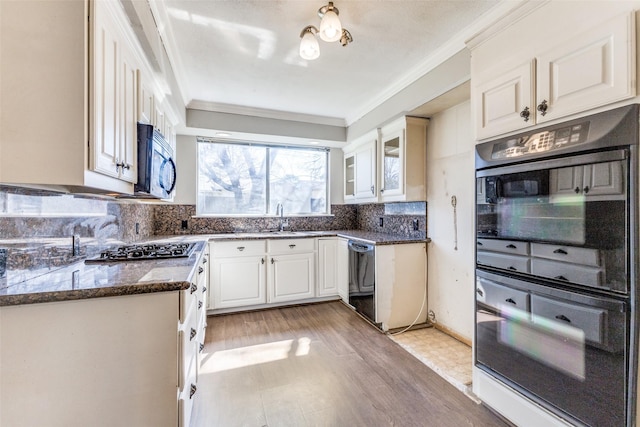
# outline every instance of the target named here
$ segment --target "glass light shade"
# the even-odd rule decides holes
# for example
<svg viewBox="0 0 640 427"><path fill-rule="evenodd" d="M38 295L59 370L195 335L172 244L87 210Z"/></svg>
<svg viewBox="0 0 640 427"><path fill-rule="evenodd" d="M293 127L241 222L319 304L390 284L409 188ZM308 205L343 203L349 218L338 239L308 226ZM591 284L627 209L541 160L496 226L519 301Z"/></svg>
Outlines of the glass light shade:
<svg viewBox="0 0 640 427"><path fill-rule="evenodd" d="M301 40L299 52L301 57L304 59L311 60L318 58L320 53L319 49L319 45L318 41L314 35L311 31L305 31L305 32Z"/></svg>
<svg viewBox="0 0 640 427"><path fill-rule="evenodd" d="M321 39L327 42L332 42L337 41L341 38L342 32L342 26L337 14L333 10L329 9L324 14L321 21L319 32Z"/></svg>

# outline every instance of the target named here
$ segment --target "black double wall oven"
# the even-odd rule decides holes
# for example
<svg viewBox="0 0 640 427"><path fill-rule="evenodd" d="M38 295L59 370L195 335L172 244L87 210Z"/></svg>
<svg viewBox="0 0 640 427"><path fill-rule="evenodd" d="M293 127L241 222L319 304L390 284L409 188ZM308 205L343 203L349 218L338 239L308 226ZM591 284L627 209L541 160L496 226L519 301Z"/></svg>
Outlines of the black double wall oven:
<svg viewBox="0 0 640 427"><path fill-rule="evenodd" d="M476 330L475 363L477 368L575 425L612 426L633 425L637 356L636 272L637 266L637 157L639 109L636 104L545 128L481 144L476 148Z"/></svg>

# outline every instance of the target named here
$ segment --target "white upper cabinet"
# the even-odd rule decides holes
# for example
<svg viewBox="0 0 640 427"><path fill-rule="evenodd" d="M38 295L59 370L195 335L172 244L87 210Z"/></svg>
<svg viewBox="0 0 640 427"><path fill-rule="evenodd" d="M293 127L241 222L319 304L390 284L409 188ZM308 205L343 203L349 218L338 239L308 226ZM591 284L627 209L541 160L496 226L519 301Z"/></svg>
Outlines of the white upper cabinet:
<svg viewBox="0 0 640 427"><path fill-rule="evenodd" d="M93 107L90 128L93 132L93 155L90 159L90 168L98 172L133 183L137 181L136 144L137 97L137 75L138 69L135 58L114 12L107 7L108 2L95 2L93 12L93 44L90 70L93 83L92 98Z"/></svg>
<svg viewBox="0 0 640 427"><path fill-rule="evenodd" d="M148 81L147 81L139 70L137 76L138 100L138 109L137 120L141 123L148 124L152 124L153 115L155 112L155 101L153 92L149 85Z"/></svg>
<svg viewBox="0 0 640 427"><path fill-rule="evenodd" d="M380 129L379 185L379 198L380 202L403 201L426 201L426 137L427 119L411 117L402 117Z"/></svg>
<svg viewBox="0 0 640 427"><path fill-rule="evenodd" d="M552 3L541 6L515 24L489 30L490 35L470 42L472 53L472 102L475 118L477 139L492 137L635 97L635 15L622 2L615 5L601 3L589 8L580 8L570 2ZM545 21L544 29L539 25Z"/></svg>
<svg viewBox="0 0 640 427"><path fill-rule="evenodd" d="M378 131L375 130L354 141L345 147L344 162L344 198L347 203L377 201L376 174L376 148L378 141Z"/></svg>

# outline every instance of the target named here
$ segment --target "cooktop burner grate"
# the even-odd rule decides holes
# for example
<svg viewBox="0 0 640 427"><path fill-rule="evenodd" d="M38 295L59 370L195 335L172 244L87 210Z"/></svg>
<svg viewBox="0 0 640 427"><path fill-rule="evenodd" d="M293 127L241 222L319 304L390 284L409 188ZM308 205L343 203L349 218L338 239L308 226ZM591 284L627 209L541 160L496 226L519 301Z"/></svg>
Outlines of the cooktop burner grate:
<svg viewBox="0 0 640 427"><path fill-rule="evenodd" d="M103 262L135 261L140 260L153 260L175 258L189 257L193 251L195 243L166 243L163 244L124 245L110 250L103 251L97 257L86 259L84 263Z"/></svg>

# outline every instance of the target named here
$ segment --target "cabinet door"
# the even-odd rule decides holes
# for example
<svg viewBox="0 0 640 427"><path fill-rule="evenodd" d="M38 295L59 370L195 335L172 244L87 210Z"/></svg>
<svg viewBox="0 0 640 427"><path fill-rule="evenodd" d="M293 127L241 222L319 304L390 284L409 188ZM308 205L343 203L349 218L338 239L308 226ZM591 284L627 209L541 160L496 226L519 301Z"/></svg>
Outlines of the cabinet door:
<svg viewBox="0 0 640 427"><path fill-rule="evenodd" d="M119 98L120 122L119 127L121 136L120 140L118 162L120 165L119 170L121 179L133 183L137 182L137 73L137 69L131 52L124 47L121 51L120 71L121 71Z"/></svg>
<svg viewBox="0 0 640 427"><path fill-rule="evenodd" d="M138 98L138 114L137 119L140 123L151 124L152 122L154 111L154 96L152 90L147 86L141 73L139 70L137 76Z"/></svg>
<svg viewBox="0 0 640 427"><path fill-rule="evenodd" d="M94 108L93 117L93 153L91 165L92 169L110 176L118 177L120 169L116 167L120 141L118 101L119 85L119 57L120 43L114 31L115 24L108 12L100 13L96 10L96 17L94 27L93 58L93 104Z"/></svg>
<svg viewBox="0 0 640 427"><path fill-rule="evenodd" d="M354 198L355 194L355 154L345 154L344 159L344 196L345 200L349 200Z"/></svg>
<svg viewBox="0 0 640 427"><path fill-rule="evenodd" d="M338 274L339 270L338 253L338 241L337 237L332 239L318 239L318 296L338 295Z"/></svg>
<svg viewBox="0 0 640 427"><path fill-rule="evenodd" d="M358 150L355 154L355 175L355 198L360 199L367 199L371 200L376 198L375 177L376 166L375 145L375 141Z"/></svg>
<svg viewBox="0 0 640 427"><path fill-rule="evenodd" d="M382 140L380 157L381 171L382 172L380 193L383 200L386 197L396 196L404 194L404 178L405 174L404 167L405 133L405 129L400 129L390 134L382 136Z"/></svg>
<svg viewBox="0 0 640 427"><path fill-rule="evenodd" d="M538 105L546 100L546 115L538 114L537 119L538 123L554 119L631 97L636 93L632 83L635 79L635 69L632 36L634 32L634 23L630 14L625 13L592 29L587 33L574 38L538 56L537 67L537 92L536 101Z"/></svg>
<svg viewBox="0 0 640 427"><path fill-rule="evenodd" d="M210 304L213 309L226 308L266 303L265 268L265 258L261 256L248 256L246 257L224 258L214 258L212 262L211 283L212 290L211 294L212 300Z"/></svg>
<svg viewBox="0 0 640 427"><path fill-rule="evenodd" d="M523 64L508 72L501 74L494 79L478 85L474 90L474 101L476 113L476 132L479 139L523 128L535 123L535 116L532 106L533 82L532 77L535 60Z"/></svg>
<svg viewBox="0 0 640 427"><path fill-rule="evenodd" d="M300 253L302 254L279 255L275 255L270 258L270 270L269 279L270 297L269 302L271 303L312 298L315 296L315 266L313 253Z"/></svg>

